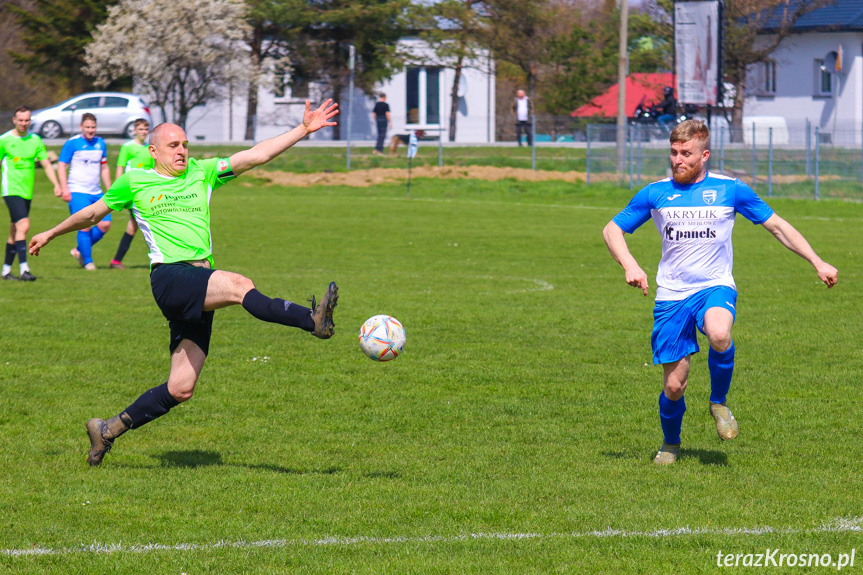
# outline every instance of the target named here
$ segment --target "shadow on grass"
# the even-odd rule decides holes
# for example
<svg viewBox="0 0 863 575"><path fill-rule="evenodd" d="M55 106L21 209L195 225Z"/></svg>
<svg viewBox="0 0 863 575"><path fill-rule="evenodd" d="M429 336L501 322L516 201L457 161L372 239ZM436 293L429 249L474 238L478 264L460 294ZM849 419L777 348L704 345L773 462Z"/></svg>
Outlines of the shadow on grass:
<svg viewBox="0 0 863 575"><path fill-rule="evenodd" d="M702 465L725 466L729 466L726 453L719 451L696 449L684 449L680 450L679 459L697 458ZM603 456L614 459L640 459L644 458L644 454L634 450L612 452L610 451L603 452ZM652 460L657 452L651 450L648 459Z"/></svg>
<svg viewBox="0 0 863 575"><path fill-rule="evenodd" d="M340 472L341 468L331 467L318 470L302 470L270 464L241 464L224 462L220 453L214 451L192 450L184 451L169 451L155 456L161 463L162 467L176 467L193 469L198 467L219 466L226 466L275 472L279 473L300 475L311 474L323 474L330 475Z"/></svg>
<svg viewBox="0 0 863 575"><path fill-rule="evenodd" d="M729 466L725 452L720 451L697 449L680 449L679 459L698 458L702 465L725 466Z"/></svg>

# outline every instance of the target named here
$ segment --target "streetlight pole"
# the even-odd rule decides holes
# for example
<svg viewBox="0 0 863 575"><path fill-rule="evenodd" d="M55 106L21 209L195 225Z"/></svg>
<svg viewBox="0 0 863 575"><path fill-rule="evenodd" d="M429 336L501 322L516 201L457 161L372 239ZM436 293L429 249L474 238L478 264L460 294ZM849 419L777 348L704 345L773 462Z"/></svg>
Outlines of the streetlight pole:
<svg viewBox="0 0 863 575"><path fill-rule="evenodd" d="M354 87L355 50L354 45L349 45L349 63L350 77L349 82L348 105L346 124L346 128L347 132L346 137L346 166L347 170L350 170L351 164L351 137L352 115L352 106Z"/></svg>

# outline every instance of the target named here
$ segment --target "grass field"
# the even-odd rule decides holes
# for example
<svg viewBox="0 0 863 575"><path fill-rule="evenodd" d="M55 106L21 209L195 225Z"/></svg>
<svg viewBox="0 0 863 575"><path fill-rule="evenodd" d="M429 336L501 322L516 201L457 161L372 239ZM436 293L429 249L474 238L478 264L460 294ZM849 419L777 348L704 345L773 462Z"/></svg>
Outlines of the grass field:
<svg viewBox="0 0 863 575"><path fill-rule="evenodd" d="M741 217L735 232L738 289L737 367L729 401L740 423L740 438L722 445L707 411L708 381L705 352L694 358L679 464L659 469L650 462L662 439L656 409L662 370L649 363L652 300L629 287L602 243L600 230L631 194L614 186L417 179L407 200L403 186L283 189L246 176L215 193L212 203L216 266L247 274L263 293L301 302L334 279L341 285L336 337L324 343L296 330L259 322L238 307L217 312L211 354L194 398L163 418L120 438L100 469L87 468L84 424L90 416L110 417L167 376L168 329L150 294L144 241L136 237L124 271L106 269L128 216L115 213L115 227L95 250L98 272L82 272L68 253L74 237L59 238L30 263L39 281L1 283L0 450L0 573L716 573L718 553L850 553L856 548L855 573L863 566L863 512L860 314L863 205L853 203L775 200L770 203L840 270L840 284L828 292L809 265ZM386 365L367 360L358 349L355 333L367 316L391 313L407 326L405 355ZM34 232L50 227L68 214L40 177L32 214ZM659 257L659 237L650 223L628 240L651 279ZM834 568L776 568L770 572L817 573Z"/></svg>

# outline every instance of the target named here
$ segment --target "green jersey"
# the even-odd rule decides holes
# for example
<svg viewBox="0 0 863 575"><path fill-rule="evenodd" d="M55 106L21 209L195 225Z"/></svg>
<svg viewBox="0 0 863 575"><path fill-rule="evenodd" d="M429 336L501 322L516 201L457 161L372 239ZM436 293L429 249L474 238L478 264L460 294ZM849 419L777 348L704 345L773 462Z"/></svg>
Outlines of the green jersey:
<svg viewBox="0 0 863 575"><path fill-rule="evenodd" d="M174 177L164 176L153 170L130 170L117 179L103 198L108 207L113 210L131 209L149 247L150 264L168 263L208 259L212 266L212 241L211 237L209 203L212 191L235 177L228 159L220 158L200 160L189 158L186 171L183 175Z"/></svg>
<svg viewBox="0 0 863 575"><path fill-rule="evenodd" d="M117 165L123 167L125 172L131 169L151 169L154 165L154 161L149 151L149 146L146 144L138 144L136 140L130 140L122 145L119 154Z"/></svg>
<svg viewBox="0 0 863 575"><path fill-rule="evenodd" d="M35 164L46 159L46 149L40 137L35 134L29 134L20 138L15 130L11 130L0 137L0 169L2 169L2 196L20 196L27 200L32 199L35 174Z"/></svg>

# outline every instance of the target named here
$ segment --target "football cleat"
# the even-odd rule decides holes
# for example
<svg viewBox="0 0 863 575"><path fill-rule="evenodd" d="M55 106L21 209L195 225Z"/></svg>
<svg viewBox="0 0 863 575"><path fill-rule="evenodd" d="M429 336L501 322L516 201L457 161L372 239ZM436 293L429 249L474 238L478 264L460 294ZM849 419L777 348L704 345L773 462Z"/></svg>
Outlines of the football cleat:
<svg viewBox="0 0 863 575"><path fill-rule="evenodd" d="M725 441L736 438L738 434L738 424L732 413L727 407L725 403L718 404L710 402L709 411L715 421L718 434L721 440Z"/></svg>
<svg viewBox="0 0 863 575"><path fill-rule="evenodd" d="M122 270L128 269L120 262L116 262L112 261L109 266L110 269L124 269Z"/></svg>
<svg viewBox="0 0 863 575"><path fill-rule="evenodd" d="M680 443L676 444L669 444L664 441L660 449L654 459L654 463L658 465L669 465L675 463L678 458L680 447Z"/></svg>
<svg viewBox="0 0 863 575"><path fill-rule="evenodd" d="M318 304L313 294L310 300L312 309L311 313L311 317L314 323L313 335L321 339L328 339L332 337L334 333L333 310L336 307L338 299L338 287L335 282L330 282L326 292Z"/></svg>
<svg viewBox="0 0 863 575"><path fill-rule="evenodd" d="M82 268L86 266L85 265L83 257L79 250L76 248L72 248L70 251L70 255L77 260L78 263Z"/></svg>
<svg viewBox="0 0 863 575"><path fill-rule="evenodd" d="M10 273L3 275L2 278L4 280L9 280L18 281L19 279L20 278L14 275L10 272Z"/></svg>
<svg viewBox="0 0 863 575"><path fill-rule="evenodd" d="M104 420L97 418L91 418L86 425L86 429L91 443L91 447L88 456L87 461L90 466L100 466L103 458L106 453L110 451L114 443L114 439L106 439L103 435L107 430L107 425Z"/></svg>
<svg viewBox="0 0 863 575"><path fill-rule="evenodd" d="M34 281L38 278L30 272L26 271L21 273L20 280L23 281Z"/></svg>

